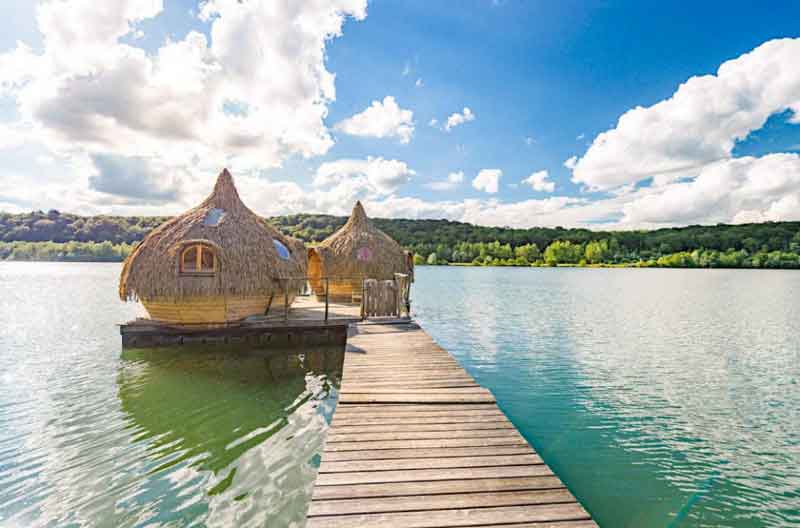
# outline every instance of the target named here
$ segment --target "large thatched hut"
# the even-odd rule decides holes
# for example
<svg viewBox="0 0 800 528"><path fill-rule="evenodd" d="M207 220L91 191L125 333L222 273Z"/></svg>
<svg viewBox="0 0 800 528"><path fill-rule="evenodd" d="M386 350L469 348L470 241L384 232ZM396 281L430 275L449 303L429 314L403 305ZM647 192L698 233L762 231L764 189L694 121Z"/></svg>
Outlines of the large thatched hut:
<svg viewBox="0 0 800 528"><path fill-rule="evenodd" d="M350 217L344 226L323 241L319 245L308 250L308 267L309 283L318 298L324 297L327 285L330 300L336 302L354 302L360 300L364 279L392 280L395 273L413 274L413 261L410 254L388 235L374 226L367 216L361 203L357 201Z"/></svg>
<svg viewBox="0 0 800 528"><path fill-rule="evenodd" d="M307 260L305 246L298 240L284 236L243 204L234 185L231 174L225 169L219 175L213 191L200 205L166 222L151 232L134 250L126 260L120 277L119 294L123 300L139 300L154 320L171 323L222 323L239 320L252 315L264 314L268 308L282 307L288 290L290 304L302 282L295 279L305 277Z"/></svg>

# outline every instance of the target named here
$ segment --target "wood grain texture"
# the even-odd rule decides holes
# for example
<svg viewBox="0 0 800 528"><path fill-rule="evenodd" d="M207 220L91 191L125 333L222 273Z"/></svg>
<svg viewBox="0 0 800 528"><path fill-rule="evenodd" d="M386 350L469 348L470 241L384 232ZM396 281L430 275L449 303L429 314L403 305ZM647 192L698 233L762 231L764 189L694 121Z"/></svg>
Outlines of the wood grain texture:
<svg viewBox="0 0 800 528"><path fill-rule="evenodd" d="M327 437L307 517L308 528L386 527L411 528L501 526L509 528L588 528L597 526L559 478L545 464L497 406L491 392L481 387L453 358L414 323L403 325L358 324L350 328L355 331L348 341L339 400Z"/></svg>

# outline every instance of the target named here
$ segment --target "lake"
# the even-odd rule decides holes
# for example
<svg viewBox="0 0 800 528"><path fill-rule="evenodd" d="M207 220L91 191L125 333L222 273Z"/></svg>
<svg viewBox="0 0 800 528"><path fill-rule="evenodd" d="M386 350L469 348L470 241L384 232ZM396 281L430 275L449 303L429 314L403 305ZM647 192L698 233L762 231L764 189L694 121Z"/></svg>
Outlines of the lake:
<svg viewBox="0 0 800 528"><path fill-rule="evenodd" d="M800 273L789 271L660 269L448 268L421 268L413 307L423 325L481 384L493 390L500 406L603 527L723 527L800 526L800 307Z"/></svg>
<svg viewBox="0 0 800 528"><path fill-rule="evenodd" d="M599 522L608 527L717 527L800 526L800 337L795 330L800 312L800 271L420 267L413 293L413 309L422 324L477 380L496 394L500 406ZM301 526L328 422L335 406L341 356L335 348L273 352L211 349L188 352L173 349L122 353L116 324L137 315L137 305L121 303L115 295L120 264L0 263L0 525L5 526L184 526Z"/></svg>

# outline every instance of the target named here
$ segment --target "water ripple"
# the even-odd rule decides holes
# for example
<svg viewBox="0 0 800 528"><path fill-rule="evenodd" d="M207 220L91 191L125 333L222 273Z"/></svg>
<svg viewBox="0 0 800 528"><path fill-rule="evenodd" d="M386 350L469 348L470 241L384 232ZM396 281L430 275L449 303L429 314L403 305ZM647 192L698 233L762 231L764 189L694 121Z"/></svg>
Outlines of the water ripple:
<svg viewBox="0 0 800 528"><path fill-rule="evenodd" d="M495 391L501 406L604 527L720 527L800 526L800 359L800 337L794 330L800 310L800 273L721 270L488 269L426 268L420 270L414 292L415 308L422 323L480 382Z"/></svg>
<svg viewBox="0 0 800 528"><path fill-rule="evenodd" d="M119 265L0 264L0 407L0 526L143 526L147 525L262 526L302 526L322 440L335 403L342 357L341 350L309 350L280 353L211 350L182 353L171 350L121 354L116 323L132 318L137 308L117 301L114 288Z"/></svg>

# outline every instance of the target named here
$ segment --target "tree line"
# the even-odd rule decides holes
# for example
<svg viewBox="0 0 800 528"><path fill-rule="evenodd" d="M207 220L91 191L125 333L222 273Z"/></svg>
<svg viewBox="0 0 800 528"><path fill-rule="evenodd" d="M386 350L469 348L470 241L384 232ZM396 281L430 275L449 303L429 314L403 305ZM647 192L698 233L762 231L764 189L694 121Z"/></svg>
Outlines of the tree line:
<svg viewBox="0 0 800 528"><path fill-rule="evenodd" d="M736 225L694 226L653 230L599 231L578 228L570 229L559 227L522 229L480 226L445 220L376 219L374 223L413 253L418 264L504 265L509 266L554 265L618 265L623 266L800 268L800 222L776 222ZM121 260L152 229L169 217L80 216L52 210L18 214L0 213L0 259L33 260ZM287 235L298 237L310 244L321 241L345 223L346 217L311 214L295 214L264 219Z"/></svg>

